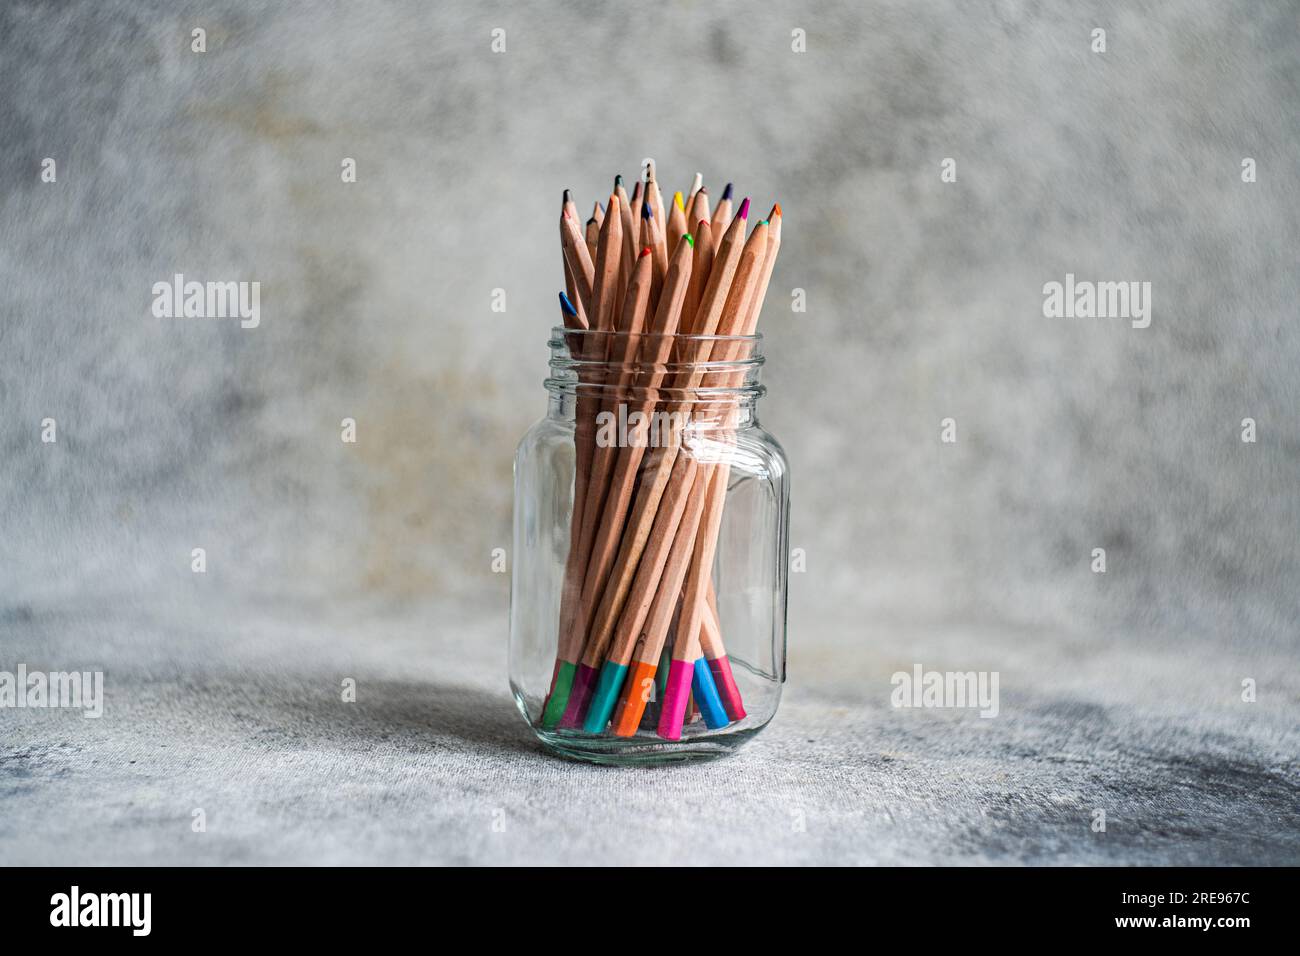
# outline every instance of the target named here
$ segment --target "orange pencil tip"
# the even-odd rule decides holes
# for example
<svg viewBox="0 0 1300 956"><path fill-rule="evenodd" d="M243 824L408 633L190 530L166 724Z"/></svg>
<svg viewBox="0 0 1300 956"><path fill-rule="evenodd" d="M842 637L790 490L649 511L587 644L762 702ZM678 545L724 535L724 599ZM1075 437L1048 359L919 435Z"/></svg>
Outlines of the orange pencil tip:
<svg viewBox="0 0 1300 956"><path fill-rule="evenodd" d="M782 211L779 203L775 203L772 212L769 217L770 220L773 217L780 216L782 215Z"/></svg>

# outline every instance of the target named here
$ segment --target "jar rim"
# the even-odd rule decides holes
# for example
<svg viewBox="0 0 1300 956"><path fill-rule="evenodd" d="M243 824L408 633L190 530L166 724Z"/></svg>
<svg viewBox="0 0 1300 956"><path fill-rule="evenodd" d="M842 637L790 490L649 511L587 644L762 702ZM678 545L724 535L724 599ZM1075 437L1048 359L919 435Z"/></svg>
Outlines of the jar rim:
<svg viewBox="0 0 1300 956"><path fill-rule="evenodd" d="M761 349L762 335L704 335L681 333L572 330L559 325L552 329L550 366L552 375L544 382L550 390L580 390L606 394L651 390L672 401L711 400L727 397L758 397L766 392L757 377L766 360Z"/></svg>

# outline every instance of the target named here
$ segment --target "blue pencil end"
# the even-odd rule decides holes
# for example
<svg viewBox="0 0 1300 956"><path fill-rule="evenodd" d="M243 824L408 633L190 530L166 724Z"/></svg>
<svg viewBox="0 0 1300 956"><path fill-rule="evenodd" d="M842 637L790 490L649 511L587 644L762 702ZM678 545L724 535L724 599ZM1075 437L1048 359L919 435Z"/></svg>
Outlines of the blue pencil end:
<svg viewBox="0 0 1300 956"><path fill-rule="evenodd" d="M694 662L694 671L692 683L694 698L706 725L710 729L719 729L727 726L730 721L720 697L711 671L705 658L701 657Z"/></svg>

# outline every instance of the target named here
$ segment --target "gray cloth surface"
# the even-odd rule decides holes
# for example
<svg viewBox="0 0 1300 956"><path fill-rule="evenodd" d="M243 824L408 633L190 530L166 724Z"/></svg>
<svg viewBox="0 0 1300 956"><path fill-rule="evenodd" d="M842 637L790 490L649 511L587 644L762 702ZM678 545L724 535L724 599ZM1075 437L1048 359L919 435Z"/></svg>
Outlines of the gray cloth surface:
<svg viewBox="0 0 1300 956"><path fill-rule="evenodd" d="M1300 35L1294 3L1202 0L1156 3L663 3L646 12L621 4L18 2L0 8L0 667L107 671L106 715L0 710L0 862L1298 862L1300 343L1300 178ZM791 683L776 722L734 760L698 767L628 772L566 764L540 754L505 694L506 577L491 572L492 549L510 547L511 453L544 406L545 343L562 279L555 223L563 186L588 205L650 155L671 192L700 169L715 196L728 178L761 209L784 204L784 244L762 319L768 359L760 418L787 448L793 483L791 538L808 567L790 580ZM890 708L889 675L915 666L1000 672L1000 716ZM261 325L152 317L151 287L179 271L198 281L261 281ZM1152 282L1153 321L1044 318L1042 288L1065 278ZM357 703L338 700L343 677L358 679ZM58 443L39 442L43 418L58 420ZM190 573L192 548L207 549L207 574ZM342 418L357 420L357 444L339 442ZM945 417L957 420L957 444L938 441ZM192 28L207 29L207 53L190 51ZM342 158L357 159L357 183L340 181ZM40 182L43 158L57 159L57 183ZM1257 420L1258 442L1240 441L1242 418ZM1089 50L1095 27L1107 29L1107 53ZM1106 574L1090 570L1095 547L1107 549ZM1241 181L1243 157L1257 161L1257 182Z"/></svg>
<svg viewBox="0 0 1300 956"><path fill-rule="evenodd" d="M51 658L107 665L105 715L97 720L58 710L9 712L0 764L0 860L6 863L381 864L1232 864L1300 864L1294 710L1300 682L1278 659L1177 646L1136 654L1124 635L1100 644L1023 630L894 633L850 654L809 634L796 634L788 689L776 720L735 756L701 765L623 769L583 765L546 755L515 710L504 681L503 618L430 607L393 615L360 608L341 621L304 609L261 608L247 620L161 600L120 617L91 607L4 625L5 640L34 667ZM890 708L889 676L913 657L961 666L996 660L1001 668L1001 713L989 720L968 712ZM1260 682L1257 703L1241 702L1238 677L1256 672L1280 675ZM344 704L339 686L345 676L357 680L357 701ZM192 832L193 810L205 811L206 832ZM1091 829L1097 809L1106 811L1106 832Z"/></svg>

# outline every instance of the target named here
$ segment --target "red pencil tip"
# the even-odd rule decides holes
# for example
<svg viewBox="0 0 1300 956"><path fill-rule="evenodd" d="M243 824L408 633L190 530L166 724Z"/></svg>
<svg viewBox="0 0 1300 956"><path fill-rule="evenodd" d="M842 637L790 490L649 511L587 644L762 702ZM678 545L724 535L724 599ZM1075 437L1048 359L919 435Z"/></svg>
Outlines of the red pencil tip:
<svg viewBox="0 0 1300 956"><path fill-rule="evenodd" d="M639 258L642 258L651 254L651 250L650 247L645 247L642 251Z"/></svg>

